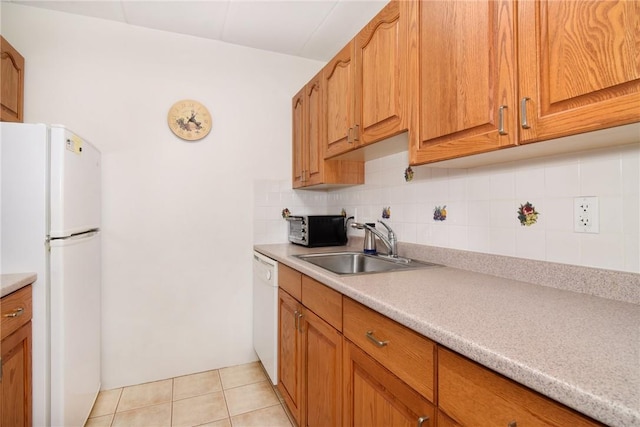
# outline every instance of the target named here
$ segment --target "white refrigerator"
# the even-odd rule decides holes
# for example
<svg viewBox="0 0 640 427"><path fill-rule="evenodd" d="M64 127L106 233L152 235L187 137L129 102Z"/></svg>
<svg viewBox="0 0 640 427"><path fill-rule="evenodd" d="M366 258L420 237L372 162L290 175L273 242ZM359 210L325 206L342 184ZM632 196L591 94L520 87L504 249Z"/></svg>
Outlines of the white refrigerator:
<svg viewBox="0 0 640 427"><path fill-rule="evenodd" d="M0 123L0 273L37 272L37 279L33 287L32 353L33 373L33 426L83 426L100 389L101 373L101 154L96 148L64 127L39 124Z"/></svg>

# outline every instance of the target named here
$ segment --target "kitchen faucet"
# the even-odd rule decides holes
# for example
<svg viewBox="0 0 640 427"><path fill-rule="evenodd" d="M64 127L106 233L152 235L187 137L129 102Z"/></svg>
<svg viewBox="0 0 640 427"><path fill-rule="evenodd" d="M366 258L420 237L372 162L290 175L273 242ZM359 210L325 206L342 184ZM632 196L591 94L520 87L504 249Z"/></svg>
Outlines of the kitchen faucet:
<svg viewBox="0 0 640 427"><path fill-rule="evenodd" d="M351 227L358 229L364 229L369 231L379 238L385 245L388 249L388 256L395 258L399 257L398 256L397 251L397 239L395 234L393 230L386 224L383 221L379 220L377 222L383 225L387 230L387 237L381 232L374 227L369 225L365 223L357 223L355 222L351 224Z"/></svg>

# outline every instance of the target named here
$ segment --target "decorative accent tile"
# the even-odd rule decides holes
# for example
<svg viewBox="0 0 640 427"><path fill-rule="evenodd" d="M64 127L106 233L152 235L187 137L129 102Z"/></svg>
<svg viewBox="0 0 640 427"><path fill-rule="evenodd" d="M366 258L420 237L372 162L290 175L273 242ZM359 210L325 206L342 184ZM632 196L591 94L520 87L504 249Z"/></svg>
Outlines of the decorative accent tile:
<svg viewBox="0 0 640 427"><path fill-rule="evenodd" d="M521 204L517 212L518 214L518 218L522 226L530 226L536 223L538 217L540 213L536 211L534 206L529 202L527 202L523 205Z"/></svg>
<svg viewBox="0 0 640 427"><path fill-rule="evenodd" d="M446 205L442 205L444 206L436 206L434 209L433 215L433 219L436 221L445 221L447 217L447 214Z"/></svg>
<svg viewBox="0 0 640 427"><path fill-rule="evenodd" d="M285 219L289 217L290 216L290 212L288 208L284 208L282 211L282 218L286 218Z"/></svg>
<svg viewBox="0 0 640 427"><path fill-rule="evenodd" d="M404 174L404 178L406 182L409 182L413 180L414 175L414 171L412 170L411 166L409 166L405 169Z"/></svg>
<svg viewBox="0 0 640 427"><path fill-rule="evenodd" d="M384 207L382 211L382 218L385 219L389 219L391 215L391 208L389 207Z"/></svg>

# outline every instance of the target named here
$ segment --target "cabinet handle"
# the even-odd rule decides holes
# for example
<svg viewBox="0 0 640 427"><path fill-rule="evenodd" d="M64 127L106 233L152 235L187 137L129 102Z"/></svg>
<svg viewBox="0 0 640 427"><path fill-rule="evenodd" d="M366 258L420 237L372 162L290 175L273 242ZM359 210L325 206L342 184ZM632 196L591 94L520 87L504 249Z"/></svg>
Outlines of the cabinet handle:
<svg viewBox="0 0 640 427"><path fill-rule="evenodd" d="M347 137L347 143L352 144L353 142L351 133L352 133L353 128L350 127L348 130Z"/></svg>
<svg viewBox="0 0 640 427"><path fill-rule="evenodd" d="M295 320L295 327L298 332L299 330L299 324L300 314L298 310L295 310L294 314Z"/></svg>
<svg viewBox="0 0 640 427"><path fill-rule="evenodd" d="M504 110L507 109L507 106L503 105L499 107L499 118L498 131L500 135L507 135L507 133L504 128Z"/></svg>
<svg viewBox="0 0 640 427"><path fill-rule="evenodd" d="M355 125L354 132L354 141L359 141L359 125Z"/></svg>
<svg viewBox="0 0 640 427"><path fill-rule="evenodd" d="M303 314L299 312L297 316L298 320L298 330L301 334L303 332L300 326L300 320L302 320L304 316Z"/></svg>
<svg viewBox="0 0 640 427"><path fill-rule="evenodd" d="M378 347L383 347L387 345L388 345L389 341L387 340L383 341L379 340L373 335L373 332L374 331L370 330L366 332L366 337L373 343Z"/></svg>
<svg viewBox="0 0 640 427"><path fill-rule="evenodd" d="M17 308L11 313L9 313L4 315L5 318L13 318L21 316L24 312L24 308L20 307L18 308Z"/></svg>
<svg viewBox="0 0 640 427"><path fill-rule="evenodd" d="M429 420L429 417L427 416L421 416L423 417L419 417L417 421L417 427L422 427L424 422Z"/></svg>
<svg viewBox="0 0 640 427"><path fill-rule="evenodd" d="M523 97L521 101L521 127L524 129L529 129L530 125L528 124L527 117L526 104L529 99L530 101L530 97Z"/></svg>

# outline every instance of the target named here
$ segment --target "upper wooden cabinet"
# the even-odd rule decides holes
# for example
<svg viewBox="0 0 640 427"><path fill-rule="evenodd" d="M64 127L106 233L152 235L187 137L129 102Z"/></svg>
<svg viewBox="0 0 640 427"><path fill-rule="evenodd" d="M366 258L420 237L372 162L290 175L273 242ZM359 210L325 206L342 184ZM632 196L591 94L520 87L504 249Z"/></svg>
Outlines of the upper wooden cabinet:
<svg viewBox="0 0 640 427"><path fill-rule="evenodd" d="M322 71L303 87L292 99L292 126L293 132L292 139L293 165L292 184L293 188L298 188L323 184L360 184L364 182L364 162L350 161L324 160L324 149L322 133L324 118L322 80Z"/></svg>
<svg viewBox="0 0 640 427"><path fill-rule="evenodd" d="M0 121L23 122L24 86L24 59L20 53L0 35Z"/></svg>
<svg viewBox="0 0 640 427"><path fill-rule="evenodd" d="M418 99L420 117L418 125L412 131L410 162L416 164L431 162L492 150L516 144L517 139L515 30L515 6L512 0L493 1L431 1L419 2L417 14L414 18L419 20L419 44L418 79L413 82L416 86L412 92Z"/></svg>
<svg viewBox="0 0 640 427"><path fill-rule="evenodd" d="M357 36L334 57L324 68L323 75L325 86L325 157L329 158L397 134L407 129L408 123L406 114L408 74L408 27L407 10L413 7L411 2L392 1L361 30Z"/></svg>
<svg viewBox="0 0 640 427"><path fill-rule="evenodd" d="M523 1L518 3L518 25L519 79L521 110L521 142L531 142L640 121L640 1L634 0L604 1L556 1L540 0L535 2Z"/></svg>
<svg viewBox="0 0 640 427"><path fill-rule="evenodd" d="M419 107L419 124L411 129L410 160L412 164L429 163L489 151L522 143L555 138L640 121L640 42L637 30L640 7L638 1L546 1L485 0L472 2L446 2L428 1L418 2L418 11L413 16L419 27L418 78L412 81L415 101Z"/></svg>

